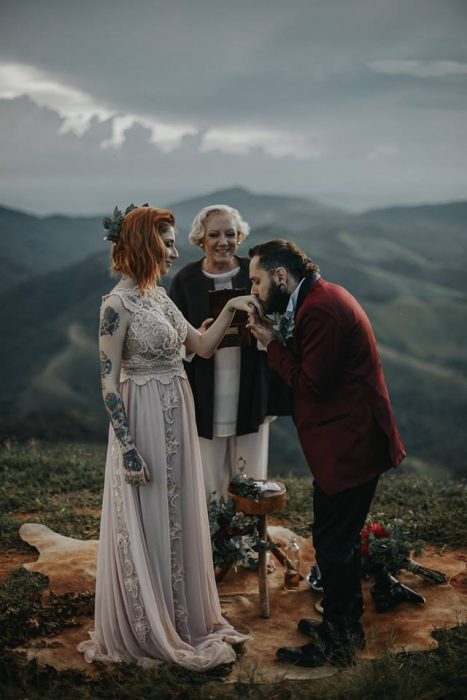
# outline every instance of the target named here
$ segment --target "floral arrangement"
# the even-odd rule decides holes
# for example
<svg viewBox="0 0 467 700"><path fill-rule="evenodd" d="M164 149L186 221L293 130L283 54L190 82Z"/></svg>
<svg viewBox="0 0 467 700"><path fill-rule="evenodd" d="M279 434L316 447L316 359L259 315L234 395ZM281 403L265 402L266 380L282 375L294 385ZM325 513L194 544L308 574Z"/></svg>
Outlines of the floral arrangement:
<svg viewBox="0 0 467 700"><path fill-rule="evenodd" d="M411 557L412 553L416 556L421 554L424 544L420 541L411 541L408 531L401 519L394 519L390 524L369 521L361 531L361 541L364 575L370 578L375 570L383 567L393 575L397 574L402 568L420 576L431 583L436 584L445 583L447 578L443 573L422 566L414 561Z"/></svg>
<svg viewBox="0 0 467 700"><path fill-rule="evenodd" d="M260 487L259 488L254 479L247 477L244 473L239 473L233 477L229 485L229 492L240 496L246 497L258 502L263 498L264 494Z"/></svg>
<svg viewBox="0 0 467 700"><path fill-rule="evenodd" d="M294 324L295 326L293 315L289 312L282 313L284 314L278 313L266 314L266 318L271 322L272 328L281 339L285 345L293 337L294 329Z"/></svg>
<svg viewBox="0 0 467 700"><path fill-rule="evenodd" d="M111 217L103 217L103 226L106 231L104 239L115 243L118 241L124 218L130 212L137 208L132 202L123 212L116 206ZM141 207L149 207L149 203L144 203Z"/></svg>
<svg viewBox="0 0 467 700"><path fill-rule="evenodd" d="M211 498L208 505L208 513L214 569L223 569L231 565L241 564L249 568L256 568L257 564L256 555L260 541L256 518L235 512L235 505L233 499L225 499L221 497L220 499Z"/></svg>

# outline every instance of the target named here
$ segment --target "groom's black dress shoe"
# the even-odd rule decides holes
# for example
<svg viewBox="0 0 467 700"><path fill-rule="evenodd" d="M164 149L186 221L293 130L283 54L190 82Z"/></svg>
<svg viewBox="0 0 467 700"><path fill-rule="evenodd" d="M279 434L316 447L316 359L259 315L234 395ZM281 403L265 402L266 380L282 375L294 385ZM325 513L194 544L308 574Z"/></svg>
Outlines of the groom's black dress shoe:
<svg viewBox="0 0 467 700"><path fill-rule="evenodd" d="M297 626L298 631L302 632L302 633L311 638L323 638L325 631L325 626L323 622L311 619L300 619Z"/></svg>
<svg viewBox="0 0 467 700"><path fill-rule="evenodd" d="M391 609L403 602L408 602L416 604L426 604L425 598L406 586L402 584L393 576L388 574L382 583L377 580L371 591L375 606L377 612L382 613Z"/></svg>
<svg viewBox="0 0 467 700"><path fill-rule="evenodd" d="M323 643L330 641L331 635L329 628L324 622L311 619L301 619L299 622L297 627L299 631L314 640ZM365 646L365 635L361 623L356 623L347 633L348 642L356 648L354 649L362 650Z"/></svg>
<svg viewBox="0 0 467 700"><path fill-rule="evenodd" d="M298 647L284 647L280 648L275 652L278 659L298 666L307 667L316 667L328 664L339 666L347 666L355 663L355 653L356 645L346 640L337 641L329 636L327 631L322 639L318 632L314 640L305 645Z"/></svg>
<svg viewBox="0 0 467 700"><path fill-rule="evenodd" d="M300 647L284 647L277 649L276 654L278 659L298 666L309 667L313 667L323 665L327 663L324 653L325 652L312 642Z"/></svg>

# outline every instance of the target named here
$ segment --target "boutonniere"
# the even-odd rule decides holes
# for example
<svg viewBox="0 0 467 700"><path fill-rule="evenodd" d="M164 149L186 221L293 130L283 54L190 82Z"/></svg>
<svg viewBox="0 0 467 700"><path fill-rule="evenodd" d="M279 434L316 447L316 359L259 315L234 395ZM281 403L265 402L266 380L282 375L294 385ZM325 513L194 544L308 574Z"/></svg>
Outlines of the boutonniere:
<svg viewBox="0 0 467 700"><path fill-rule="evenodd" d="M271 321L273 330L279 335L285 345L293 336L295 323L293 315L289 312L285 312L284 314L276 313L265 315Z"/></svg>

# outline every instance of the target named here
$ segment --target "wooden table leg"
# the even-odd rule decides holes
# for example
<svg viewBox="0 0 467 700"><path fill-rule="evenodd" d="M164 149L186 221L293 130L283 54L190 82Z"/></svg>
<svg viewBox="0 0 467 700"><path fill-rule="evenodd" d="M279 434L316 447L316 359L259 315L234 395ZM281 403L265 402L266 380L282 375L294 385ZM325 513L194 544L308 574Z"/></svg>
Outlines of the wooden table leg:
<svg viewBox="0 0 467 700"><path fill-rule="evenodd" d="M259 579L259 596L260 614L262 618L270 618L269 595L268 591L267 570L267 549L262 549L259 553L258 569ZM258 515L258 528L260 540L262 543L266 544L267 540L267 515Z"/></svg>

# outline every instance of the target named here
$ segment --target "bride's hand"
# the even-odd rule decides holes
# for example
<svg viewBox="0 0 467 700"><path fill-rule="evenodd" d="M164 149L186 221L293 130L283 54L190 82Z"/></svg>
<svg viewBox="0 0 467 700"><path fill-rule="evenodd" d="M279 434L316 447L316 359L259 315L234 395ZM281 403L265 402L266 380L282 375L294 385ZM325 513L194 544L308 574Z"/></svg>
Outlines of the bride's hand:
<svg viewBox="0 0 467 700"><path fill-rule="evenodd" d="M150 481L150 475L148 467L145 462L139 454L136 449L132 448L123 454L124 478L127 483L134 486L142 486Z"/></svg>
<svg viewBox="0 0 467 700"><path fill-rule="evenodd" d="M252 295L242 295L244 296L235 297L229 300L226 305L229 311L237 311L235 310L243 311L247 313L251 313L252 307L256 309L259 315L262 312L260 304L256 296Z"/></svg>

